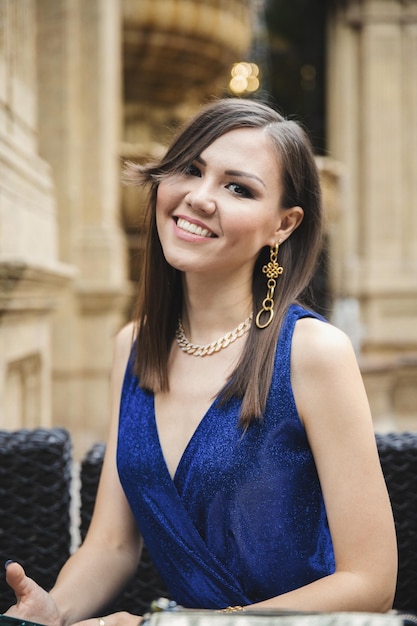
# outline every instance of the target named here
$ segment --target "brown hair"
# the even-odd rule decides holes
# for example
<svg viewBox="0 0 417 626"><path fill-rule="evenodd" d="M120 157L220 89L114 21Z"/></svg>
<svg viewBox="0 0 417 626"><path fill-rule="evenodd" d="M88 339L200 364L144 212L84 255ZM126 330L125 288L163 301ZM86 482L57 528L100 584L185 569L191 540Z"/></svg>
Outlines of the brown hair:
<svg viewBox="0 0 417 626"><path fill-rule="evenodd" d="M142 166L130 163L127 167L127 178L135 184L150 183L150 193L146 216L147 242L144 265L137 306L138 337L135 364L135 371L143 388L155 392L168 389L168 358L182 305L182 288L181 273L165 261L156 226L156 201L158 184L164 177L185 171L193 160L218 138L230 130L246 127L264 129L276 150L282 175L283 191L280 208L302 207L304 211L303 221L279 249L279 262L284 268L283 274L279 277L275 294L274 318L267 328L260 330L253 321L241 358L224 389L218 394L222 402L234 397L242 398L240 425L246 428L254 418L260 418L265 407L273 372L275 349L283 317L290 303L301 300L314 271L322 243L323 222L319 178L310 141L298 123L284 118L272 108L258 101L232 98L217 101L202 108L177 135L159 163ZM254 268L253 283L253 304L254 316L259 311L266 293L266 279L261 267L269 261L269 248L264 248L260 253Z"/></svg>

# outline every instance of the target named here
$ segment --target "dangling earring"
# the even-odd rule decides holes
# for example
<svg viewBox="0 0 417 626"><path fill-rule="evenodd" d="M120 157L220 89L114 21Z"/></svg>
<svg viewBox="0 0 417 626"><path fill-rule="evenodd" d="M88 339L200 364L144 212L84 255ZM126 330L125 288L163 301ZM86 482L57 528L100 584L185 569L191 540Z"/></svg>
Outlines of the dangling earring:
<svg viewBox="0 0 417 626"><path fill-rule="evenodd" d="M281 240L270 248L270 260L268 264L263 266L262 271L267 277L267 293L266 297L263 301L261 310L258 313L255 320L256 326L260 329L266 328L272 321L274 314L274 302L273 298L276 285L276 278L283 273L283 267L279 266L277 259L279 247ZM265 312L267 316L265 322L261 324L261 318Z"/></svg>

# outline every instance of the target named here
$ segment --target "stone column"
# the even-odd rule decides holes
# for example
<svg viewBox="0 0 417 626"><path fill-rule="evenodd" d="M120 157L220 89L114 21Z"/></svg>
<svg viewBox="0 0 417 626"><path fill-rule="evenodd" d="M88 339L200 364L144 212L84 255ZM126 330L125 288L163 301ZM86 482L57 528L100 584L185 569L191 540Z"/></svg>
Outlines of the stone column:
<svg viewBox="0 0 417 626"><path fill-rule="evenodd" d="M15 1L3 0L0 4L0 428L14 429L25 427L49 426L52 422L51 399L51 363L50 352L52 311L56 307L60 292L72 278L72 268L59 262L56 205L50 166L39 156L36 45L36 0Z"/></svg>
<svg viewBox="0 0 417 626"><path fill-rule="evenodd" d="M130 290L127 280L125 240L119 224L120 165L118 156L121 124L121 24L119 0L80 0L38 0L39 91L40 145L42 153L51 164L57 191L62 257L78 267L74 288L66 292L64 301L55 317L53 344L53 421L67 427L72 431L77 453L82 454L93 442L105 438L108 418L108 387L114 335L124 321L124 314Z"/></svg>
<svg viewBox="0 0 417 626"><path fill-rule="evenodd" d="M336 296L342 301L353 298L359 302L363 357L370 357L380 371L385 358L392 369L403 365L405 356L417 353L417 78L417 0L347 0L335 3L330 11L328 49L328 131L330 155L346 166L347 182L341 231L342 237L337 262L343 269L336 287Z"/></svg>
<svg viewBox="0 0 417 626"><path fill-rule="evenodd" d="M346 197L344 223L343 278L338 286L339 295L359 298L365 329L363 348L366 352L391 353L398 350L417 350L417 298L416 294L417 264L417 136L417 0L406 2L398 0L349 0L338 7L331 18L328 55L329 65L328 82L329 104L329 144L331 156L346 164L349 177L349 191Z"/></svg>

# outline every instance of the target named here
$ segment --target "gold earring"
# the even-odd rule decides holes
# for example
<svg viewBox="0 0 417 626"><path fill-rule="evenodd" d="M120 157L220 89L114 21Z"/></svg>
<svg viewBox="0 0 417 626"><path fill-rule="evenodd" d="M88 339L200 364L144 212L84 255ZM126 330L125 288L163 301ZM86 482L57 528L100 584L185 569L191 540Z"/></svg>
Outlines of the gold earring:
<svg viewBox="0 0 417 626"><path fill-rule="evenodd" d="M272 321L274 314L274 302L273 298L276 285L276 278L283 273L283 267L280 266L277 261L280 239L279 243L275 243L270 249L270 260L268 264L263 266L262 271L267 277L267 295L263 301L261 310L258 313L255 320L256 326L260 329L266 328ZM267 315L265 322L261 324L261 319L264 313Z"/></svg>

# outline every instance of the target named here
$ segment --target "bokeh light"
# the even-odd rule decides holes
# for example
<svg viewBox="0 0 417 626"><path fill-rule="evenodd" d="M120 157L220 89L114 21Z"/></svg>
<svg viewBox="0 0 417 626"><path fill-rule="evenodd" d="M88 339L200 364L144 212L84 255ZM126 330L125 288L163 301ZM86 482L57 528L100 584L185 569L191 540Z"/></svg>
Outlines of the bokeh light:
<svg viewBox="0 0 417 626"><path fill-rule="evenodd" d="M244 61L233 64L231 71L231 79L229 83L229 87L232 92L239 95L245 93L254 92L260 87L259 74L259 68L255 63L243 62Z"/></svg>

